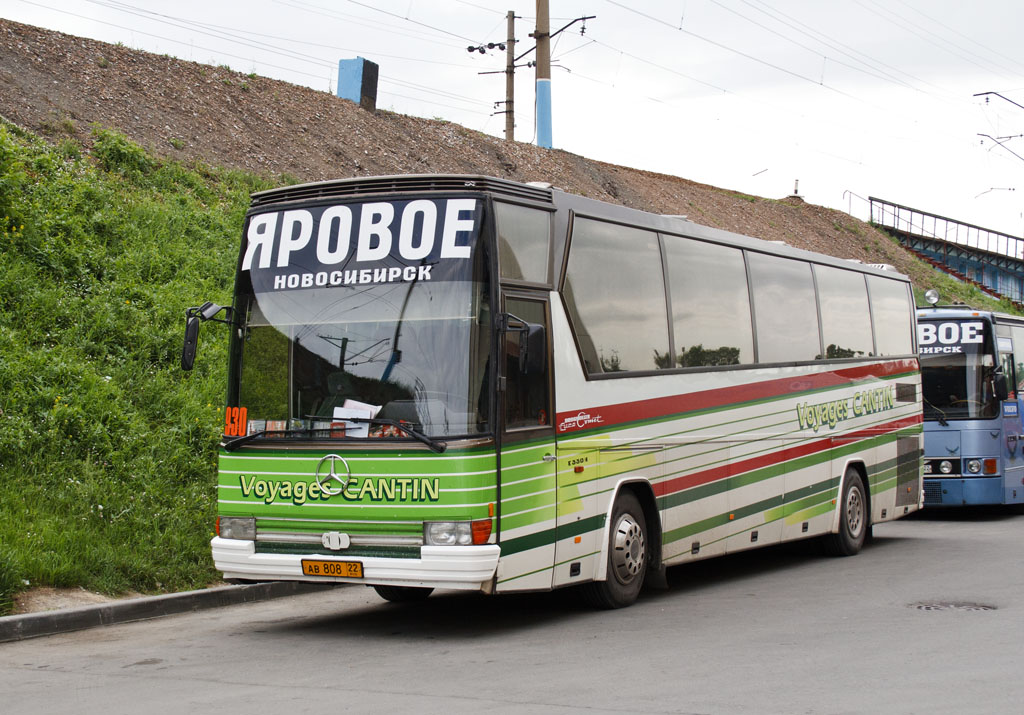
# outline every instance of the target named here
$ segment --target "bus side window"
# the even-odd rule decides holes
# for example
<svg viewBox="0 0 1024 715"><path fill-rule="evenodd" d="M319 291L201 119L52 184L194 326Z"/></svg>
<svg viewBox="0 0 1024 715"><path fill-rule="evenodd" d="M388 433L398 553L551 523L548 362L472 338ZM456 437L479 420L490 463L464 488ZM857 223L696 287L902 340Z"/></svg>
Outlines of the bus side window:
<svg viewBox="0 0 1024 715"><path fill-rule="evenodd" d="M1006 384L1009 390L1009 395L1008 399L1015 399L1017 394L1017 385L1014 366L1014 357L1013 353L1001 353L1000 358L1000 370L1005 378Z"/></svg>
<svg viewBox="0 0 1024 715"><path fill-rule="evenodd" d="M514 429L545 426L550 425L549 394L549 377L547 369L536 373L523 373L519 367L520 331L506 331L504 341L504 375L506 379L506 388L504 393L505 413L505 429ZM540 301L506 298L506 311L527 322L547 326L545 304ZM545 354L543 362L546 366L548 358Z"/></svg>
<svg viewBox="0 0 1024 715"><path fill-rule="evenodd" d="M1014 325L1011 328L1011 336L1013 343L1013 357L1010 361L1012 371L1006 373L1008 383L1012 388L1015 397L1020 397L1024 391L1024 361L1024 327ZM1023 358L1017 360L1016 356L1018 349L1021 353Z"/></svg>

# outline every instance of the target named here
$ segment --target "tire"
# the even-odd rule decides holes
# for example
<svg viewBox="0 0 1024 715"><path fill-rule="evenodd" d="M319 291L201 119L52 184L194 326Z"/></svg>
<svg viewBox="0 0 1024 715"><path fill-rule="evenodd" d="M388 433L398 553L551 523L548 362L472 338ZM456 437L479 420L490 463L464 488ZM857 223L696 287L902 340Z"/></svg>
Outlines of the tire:
<svg viewBox="0 0 1024 715"><path fill-rule="evenodd" d="M426 599L432 592L434 588L379 585L373 585L374 589L380 597L390 602L399 603L405 603L421 601Z"/></svg>
<svg viewBox="0 0 1024 715"><path fill-rule="evenodd" d="M608 556L606 580L591 582L582 586L582 595L589 604L597 608L611 609L629 606L637 600L643 584L650 557L647 529L643 511L637 497L631 492L627 491L620 494L613 508L609 533Z"/></svg>
<svg viewBox="0 0 1024 715"><path fill-rule="evenodd" d="M843 481L844 485L841 498L840 521L838 533L825 535L823 542L826 553L835 556L852 556L860 551L870 530L870 514L863 479L857 470L850 468L845 474Z"/></svg>

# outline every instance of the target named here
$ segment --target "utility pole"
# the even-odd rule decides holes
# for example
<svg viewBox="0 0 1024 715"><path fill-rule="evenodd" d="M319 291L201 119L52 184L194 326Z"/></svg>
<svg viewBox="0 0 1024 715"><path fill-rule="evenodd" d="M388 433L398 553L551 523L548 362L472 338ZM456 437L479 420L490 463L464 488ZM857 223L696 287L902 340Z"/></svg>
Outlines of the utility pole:
<svg viewBox="0 0 1024 715"><path fill-rule="evenodd" d="M505 130L505 140L510 142L514 141L514 79L515 57L514 46L516 42L514 32L514 11L509 10L507 14L506 73L506 96L505 109L506 113Z"/></svg>
<svg viewBox="0 0 1024 715"><path fill-rule="evenodd" d="M548 0L536 0L536 29L533 36L536 41L537 56L536 73L536 112L537 146L544 148L552 148L551 94L550 39L549 9Z"/></svg>
<svg viewBox="0 0 1024 715"><path fill-rule="evenodd" d="M493 112L506 114L505 140L514 141L514 74L516 63L532 52L537 51L537 62L529 62L524 66L536 66L536 111L537 145L543 148L552 148L551 127L551 88L550 39L578 22L582 22L581 35L585 33L587 20L597 16L585 16L574 19L555 32L551 34L548 13L548 0L537 0L537 29L529 35L536 39L536 46L516 57L514 48L516 41L514 35L515 11L507 11L507 40L503 43L490 42L479 45L471 45L466 48L468 52L484 54L489 49L499 48L507 53L505 70L482 72L478 74L506 74L506 101L494 103L496 108L502 104L506 105L503 112Z"/></svg>

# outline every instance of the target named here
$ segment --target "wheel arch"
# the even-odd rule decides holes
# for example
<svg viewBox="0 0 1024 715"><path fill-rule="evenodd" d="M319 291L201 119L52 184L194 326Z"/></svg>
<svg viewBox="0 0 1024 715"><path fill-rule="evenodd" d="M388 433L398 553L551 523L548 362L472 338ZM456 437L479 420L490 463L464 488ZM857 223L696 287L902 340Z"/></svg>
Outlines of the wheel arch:
<svg viewBox="0 0 1024 715"><path fill-rule="evenodd" d="M611 527L611 517L617 501L623 492L632 492L641 505L646 526L649 551L648 572L662 569L662 525L660 512L652 485L647 479L639 477L626 477L616 483L612 497L609 501L604 516L604 526L602 530L602 544L594 581L607 579L608 550L609 546L609 531Z"/></svg>

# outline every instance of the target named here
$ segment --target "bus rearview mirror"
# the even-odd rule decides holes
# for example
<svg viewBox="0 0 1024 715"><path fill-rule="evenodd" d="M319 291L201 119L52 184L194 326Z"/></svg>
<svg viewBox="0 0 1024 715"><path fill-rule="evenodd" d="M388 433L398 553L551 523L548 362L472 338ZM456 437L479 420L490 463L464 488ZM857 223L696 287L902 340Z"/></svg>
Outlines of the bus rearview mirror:
<svg viewBox="0 0 1024 715"><path fill-rule="evenodd" d="M183 370L188 371L193 367L197 348L200 319L196 316L189 316L186 320L184 343L181 359L181 366Z"/></svg>
<svg viewBox="0 0 1024 715"><path fill-rule="evenodd" d="M520 334L520 341L519 362L520 372L524 374L536 374L544 372L546 353L546 338L544 325L527 323L524 330Z"/></svg>
<svg viewBox="0 0 1024 715"><path fill-rule="evenodd" d="M1008 387L1005 374L1001 373L996 373L994 376L994 385L993 385L996 397L999 401L1003 401L1007 400L1009 396Z"/></svg>

